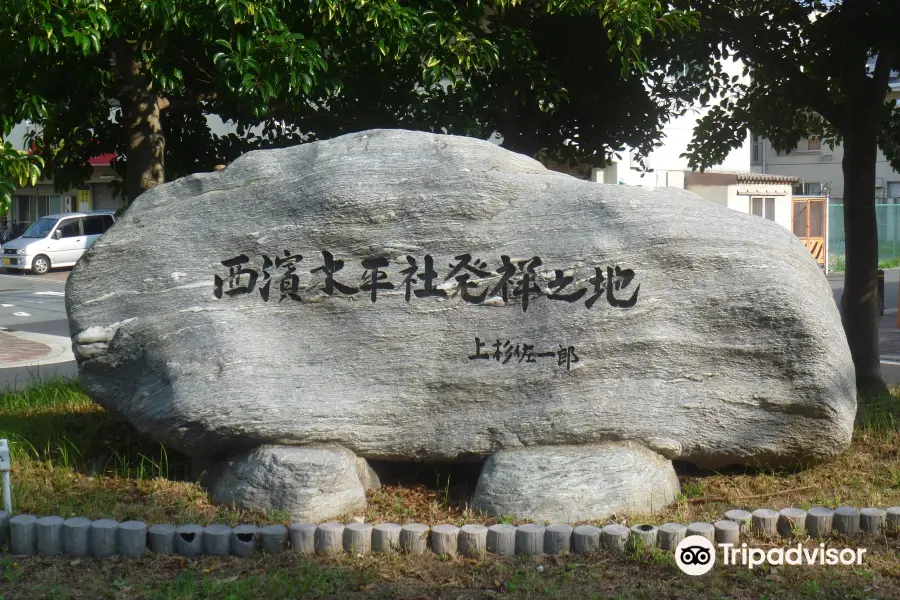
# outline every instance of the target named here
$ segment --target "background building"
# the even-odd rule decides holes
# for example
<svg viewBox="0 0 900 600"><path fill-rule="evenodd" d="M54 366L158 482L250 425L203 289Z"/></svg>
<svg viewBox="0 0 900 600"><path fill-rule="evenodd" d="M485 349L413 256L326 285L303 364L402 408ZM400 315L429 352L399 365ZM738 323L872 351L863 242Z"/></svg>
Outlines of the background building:
<svg viewBox="0 0 900 600"><path fill-rule="evenodd" d="M36 186L17 189L14 195L10 213L4 217L0 217L0 235L10 238L19 236L32 223L39 218L49 214L64 213L102 209L112 209L117 210L125 207L124 199L117 189L120 179L110 162L116 158L115 154L106 154L92 158L89 162L92 167L92 175L83 185L60 192L56 190L52 179L41 179ZM26 149L26 138L35 128L28 123L20 123L12 131L7 139L15 148ZM224 122L217 115L208 115L207 121L213 134L226 135L236 132L236 125Z"/></svg>

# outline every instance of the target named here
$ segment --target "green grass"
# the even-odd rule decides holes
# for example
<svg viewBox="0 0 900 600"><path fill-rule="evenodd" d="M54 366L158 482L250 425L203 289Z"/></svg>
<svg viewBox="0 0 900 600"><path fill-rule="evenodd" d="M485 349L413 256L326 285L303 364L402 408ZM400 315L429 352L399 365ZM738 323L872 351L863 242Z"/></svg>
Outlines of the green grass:
<svg viewBox="0 0 900 600"><path fill-rule="evenodd" d="M829 272L840 273L844 272L846 269L845 255L833 255L829 257ZM878 261L878 269L888 269L900 267L900 256L892 256L888 255ZM884 257L884 252L879 254Z"/></svg>
<svg viewBox="0 0 900 600"><path fill-rule="evenodd" d="M0 556L0 600L27 598L176 600L216 598L259 600L290 598L555 598L692 599L697 598L760 599L900 598L900 539L893 534L856 539L852 544L870 549L863 567L757 569L719 568L701 579L684 576L676 569L672 555L654 548L631 547L621 556L602 551L586 556L469 560L423 556L308 558L289 554L253 559L203 557L191 560L153 555L136 561L94 561ZM187 458L144 437L93 403L75 383L54 379L20 392L0 392L0 436L11 439L16 510L23 512L143 520L147 522L252 523L288 522L285 513L255 514L211 504L204 489L190 478ZM617 515L615 520L624 524L718 520L729 507L900 506L900 401L894 395L865 401L860 407L852 447L838 458L800 470L739 468L717 472L681 471L682 496L656 515ZM368 495L369 507L361 515L369 522L481 523L519 523L513 515L494 520L469 509L465 476L434 467L422 467L424 484L390 484ZM847 545L837 537L828 544ZM772 546L773 541L747 540Z"/></svg>
<svg viewBox="0 0 900 600"><path fill-rule="evenodd" d="M119 422L92 401L74 381L56 378L29 387L21 391L0 391L0 437L9 438L12 458L44 461L65 469L77 469L97 475L117 475L125 477L151 478L187 474L187 464L183 457L178 457L175 464L169 461L169 452L160 445L142 436L125 423Z"/></svg>

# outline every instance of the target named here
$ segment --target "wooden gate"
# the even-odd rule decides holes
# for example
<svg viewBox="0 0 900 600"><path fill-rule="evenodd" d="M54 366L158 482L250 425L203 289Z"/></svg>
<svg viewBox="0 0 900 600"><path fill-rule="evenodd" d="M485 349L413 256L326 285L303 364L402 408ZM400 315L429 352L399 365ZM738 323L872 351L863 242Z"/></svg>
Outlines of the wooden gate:
<svg viewBox="0 0 900 600"><path fill-rule="evenodd" d="M825 256L825 240L826 230L825 226L826 208L826 199L822 197L793 197L792 226L793 233L802 240L818 263L824 266Z"/></svg>

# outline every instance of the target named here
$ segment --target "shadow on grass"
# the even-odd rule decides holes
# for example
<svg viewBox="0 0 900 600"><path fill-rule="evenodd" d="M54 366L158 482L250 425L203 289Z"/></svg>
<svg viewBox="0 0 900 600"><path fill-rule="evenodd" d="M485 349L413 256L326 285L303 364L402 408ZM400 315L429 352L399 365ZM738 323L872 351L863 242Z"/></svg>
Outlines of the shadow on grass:
<svg viewBox="0 0 900 600"><path fill-rule="evenodd" d="M878 435L892 435L900 429L900 387L893 387L890 394L886 394L875 397L863 397L859 399L855 425L855 430Z"/></svg>
<svg viewBox="0 0 900 600"><path fill-rule="evenodd" d="M186 480L190 473L188 458L144 436L128 423L120 420L94 403L84 392L77 381L60 378L52 378L20 390L7 390L0 393L0 438L8 438L13 459L28 458L95 475L113 474L124 477L146 478L161 477L176 480Z"/></svg>

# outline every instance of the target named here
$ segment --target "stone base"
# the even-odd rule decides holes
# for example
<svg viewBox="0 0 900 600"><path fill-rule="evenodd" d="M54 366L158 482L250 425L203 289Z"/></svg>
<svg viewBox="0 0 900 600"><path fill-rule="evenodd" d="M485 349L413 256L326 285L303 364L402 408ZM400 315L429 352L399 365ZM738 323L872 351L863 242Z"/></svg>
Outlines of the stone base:
<svg viewBox="0 0 900 600"><path fill-rule="evenodd" d="M674 500L680 488L672 463L656 453L632 443L610 443L590 446L557 446L525 448L498 452L488 459L482 471L473 499L473 507L495 517L507 515L536 521L575 522L605 518L613 514L632 513L650 513L661 509Z"/></svg>
<svg viewBox="0 0 900 600"><path fill-rule="evenodd" d="M347 449L340 447L263 446L246 453L236 456L217 467L209 485L211 497L216 503L259 512L281 511L296 521L320 522L366 508L365 489L380 485L377 477L365 461Z"/></svg>

